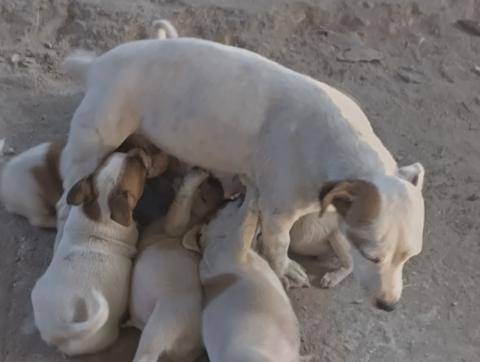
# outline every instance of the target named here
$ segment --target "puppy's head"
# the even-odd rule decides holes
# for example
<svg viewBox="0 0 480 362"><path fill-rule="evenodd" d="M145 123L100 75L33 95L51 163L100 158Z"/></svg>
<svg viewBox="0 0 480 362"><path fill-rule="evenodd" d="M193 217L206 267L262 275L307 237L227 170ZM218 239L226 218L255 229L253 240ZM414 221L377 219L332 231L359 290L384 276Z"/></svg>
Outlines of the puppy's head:
<svg viewBox="0 0 480 362"><path fill-rule="evenodd" d="M152 166L151 158L141 149L135 149L125 153L112 153L93 174L77 182L67 194L67 203L70 205L81 206L85 215L93 221L104 222L110 219L124 226L129 226L132 221L132 212L143 192L144 184L149 170Z"/></svg>
<svg viewBox="0 0 480 362"><path fill-rule="evenodd" d="M341 217L341 226L352 246L352 253L354 264L354 275L367 290L373 298L376 307L388 311L392 311L400 299L403 285L402 276L403 267L408 260L421 252L423 243L424 213L424 202L422 194L422 189L424 177L424 170L420 162L412 165L400 168L397 176L384 176L368 181L357 179L326 183L320 193L320 197L322 213L332 203Z"/></svg>
<svg viewBox="0 0 480 362"><path fill-rule="evenodd" d="M204 181L200 186L195 193L192 208L192 214L197 220L204 221L210 217L223 203L223 191L222 187L220 183L217 179L211 177Z"/></svg>

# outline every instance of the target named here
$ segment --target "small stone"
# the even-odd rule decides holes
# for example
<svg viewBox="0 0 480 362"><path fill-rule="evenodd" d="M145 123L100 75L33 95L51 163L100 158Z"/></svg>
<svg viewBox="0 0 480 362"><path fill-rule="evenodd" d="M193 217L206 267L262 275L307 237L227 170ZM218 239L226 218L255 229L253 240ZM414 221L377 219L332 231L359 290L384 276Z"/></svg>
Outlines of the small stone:
<svg viewBox="0 0 480 362"><path fill-rule="evenodd" d="M456 301L453 301L453 303L452 301L450 305L453 307L456 307L458 304Z"/></svg>
<svg viewBox="0 0 480 362"><path fill-rule="evenodd" d="M43 43L43 46L48 49L53 49L53 44L47 41Z"/></svg>
<svg viewBox="0 0 480 362"><path fill-rule="evenodd" d="M383 54L380 52L374 49L366 47L354 47L356 48L349 49L343 52L341 55L337 55L337 60L344 62L380 62L383 58Z"/></svg>
<svg viewBox="0 0 480 362"><path fill-rule="evenodd" d="M10 147L6 146L6 139L4 138L2 139L0 139L0 155L11 155L15 154L15 152L12 147Z"/></svg>
<svg viewBox="0 0 480 362"><path fill-rule="evenodd" d="M456 22L456 26L460 29L467 33L471 35L480 36L480 22L478 21L473 20L469 19L461 19Z"/></svg>
<svg viewBox="0 0 480 362"><path fill-rule="evenodd" d="M352 304L358 305L363 303L363 300L361 299L356 299L352 301Z"/></svg>
<svg viewBox="0 0 480 362"><path fill-rule="evenodd" d="M469 196L469 198L468 196L466 200L472 202L477 200L480 199L480 196L476 194L473 194Z"/></svg>
<svg viewBox="0 0 480 362"><path fill-rule="evenodd" d="M12 55L9 60L10 62L13 66L17 66L20 61L20 55L15 53L15 54Z"/></svg>
<svg viewBox="0 0 480 362"><path fill-rule="evenodd" d="M476 65L474 65L473 70L476 74L480 75L480 66Z"/></svg>
<svg viewBox="0 0 480 362"><path fill-rule="evenodd" d="M421 84L422 83L426 80L425 78L425 74L422 72L415 69L411 67L405 66L402 67L401 66L397 72L397 73L400 78L401 79L407 83Z"/></svg>

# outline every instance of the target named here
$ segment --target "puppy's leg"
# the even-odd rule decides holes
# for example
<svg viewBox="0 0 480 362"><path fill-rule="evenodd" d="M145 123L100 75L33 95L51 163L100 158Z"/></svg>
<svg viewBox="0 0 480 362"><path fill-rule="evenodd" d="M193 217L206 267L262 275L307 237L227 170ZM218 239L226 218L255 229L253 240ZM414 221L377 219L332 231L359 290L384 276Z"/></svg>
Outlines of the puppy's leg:
<svg viewBox="0 0 480 362"><path fill-rule="evenodd" d="M176 195L170 207L165 220L165 232L169 235L175 237L181 236L188 230L186 230L190 221L191 213L191 209L193 204L195 193L198 188L208 177L208 173L202 169L194 168L185 177L182 185Z"/></svg>
<svg viewBox="0 0 480 362"><path fill-rule="evenodd" d="M325 288L330 288L335 286L345 279L352 271L353 267L353 262L349 250L350 247L348 241L340 230L336 230L328 239L331 246L338 258L341 264L340 268L332 272L328 272L321 278L320 285Z"/></svg>
<svg viewBox="0 0 480 362"><path fill-rule="evenodd" d="M183 311L176 311L161 304L166 301L158 301L142 333L136 353L133 362L156 362L161 355L168 356L174 349L181 348L188 355L198 347L200 347L200 318L198 318L198 324L193 321L195 317ZM194 340L190 341L180 340L186 332L193 332L184 330L193 328L198 328L198 340Z"/></svg>

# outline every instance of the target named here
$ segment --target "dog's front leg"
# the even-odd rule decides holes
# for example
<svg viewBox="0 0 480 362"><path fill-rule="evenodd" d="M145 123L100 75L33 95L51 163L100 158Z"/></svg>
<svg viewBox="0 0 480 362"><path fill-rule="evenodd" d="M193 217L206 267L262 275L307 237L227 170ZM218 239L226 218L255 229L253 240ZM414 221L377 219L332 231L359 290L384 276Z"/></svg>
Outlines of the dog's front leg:
<svg viewBox="0 0 480 362"><path fill-rule="evenodd" d="M262 210L261 212L262 222L262 252L270 263L272 268L280 278L286 289L310 286L309 279L303 267L299 264L288 257L288 250L290 242L290 237L289 233L292 226L296 219L294 216L273 215Z"/></svg>

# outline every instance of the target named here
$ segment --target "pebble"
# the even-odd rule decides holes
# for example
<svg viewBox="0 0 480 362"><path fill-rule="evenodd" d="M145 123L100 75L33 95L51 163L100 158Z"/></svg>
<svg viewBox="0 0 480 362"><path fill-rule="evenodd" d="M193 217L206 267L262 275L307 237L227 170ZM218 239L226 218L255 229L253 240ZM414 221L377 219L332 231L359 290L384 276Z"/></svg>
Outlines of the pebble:
<svg viewBox="0 0 480 362"><path fill-rule="evenodd" d="M47 41L48 42L44 42L43 45L45 48L49 49L53 49L53 44Z"/></svg>
<svg viewBox="0 0 480 362"><path fill-rule="evenodd" d="M480 75L480 66L476 65L474 65L473 70L476 74Z"/></svg>
<svg viewBox="0 0 480 362"><path fill-rule="evenodd" d="M407 83L421 84L422 83L427 79L425 79L425 75L424 73L413 68L408 66L401 66L397 71L397 73L400 78L401 79Z"/></svg>
<svg viewBox="0 0 480 362"><path fill-rule="evenodd" d="M15 54L12 55L9 60L10 60L10 63L15 66L20 62L20 55L15 53Z"/></svg>
<svg viewBox="0 0 480 362"><path fill-rule="evenodd" d="M383 58L383 54L380 52L374 49L366 47L356 47L351 49L345 50L341 55L337 55L337 60L344 62L380 62Z"/></svg>
<svg viewBox="0 0 480 362"><path fill-rule="evenodd" d="M461 19L456 22L457 27L464 31L464 32L468 33L472 35L480 36L480 22L475 20L467 19Z"/></svg>

